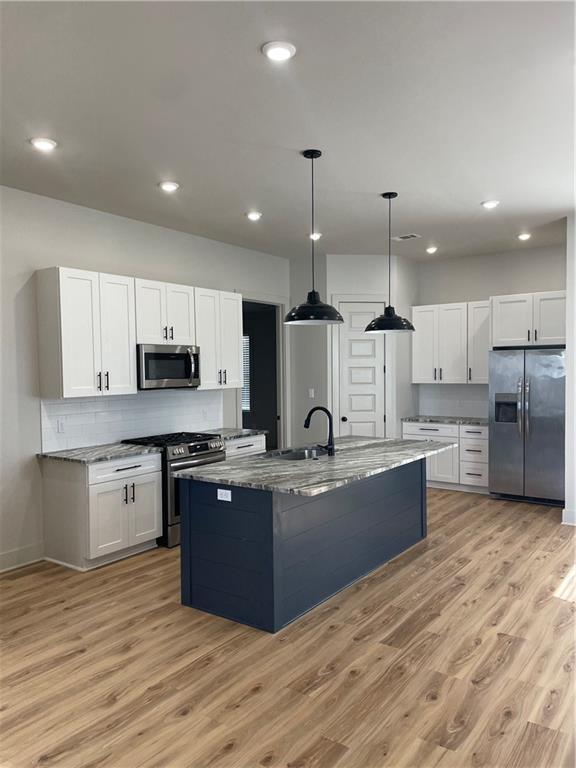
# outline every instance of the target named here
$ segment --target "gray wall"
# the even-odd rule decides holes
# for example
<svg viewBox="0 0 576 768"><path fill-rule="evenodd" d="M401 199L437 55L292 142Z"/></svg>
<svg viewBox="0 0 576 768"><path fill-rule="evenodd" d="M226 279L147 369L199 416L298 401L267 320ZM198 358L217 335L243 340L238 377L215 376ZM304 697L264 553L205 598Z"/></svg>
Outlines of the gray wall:
<svg viewBox="0 0 576 768"><path fill-rule="evenodd" d="M40 557L43 550L43 529L40 467L35 455L40 449L40 404L38 390L36 301L33 276L36 269L57 265L89 269L242 292L265 300L289 294L289 265L287 260L205 239L8 188L1 187L2 227L1 335L2 339L2 422L0 455L1 473L0 498L0 569Z"/></svg>

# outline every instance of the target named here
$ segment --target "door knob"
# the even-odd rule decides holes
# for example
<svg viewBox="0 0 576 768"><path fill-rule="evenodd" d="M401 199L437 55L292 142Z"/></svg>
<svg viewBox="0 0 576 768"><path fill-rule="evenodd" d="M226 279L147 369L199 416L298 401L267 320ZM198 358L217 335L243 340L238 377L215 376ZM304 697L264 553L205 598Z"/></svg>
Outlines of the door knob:
<svg viewBox="0 0 576 768"><path fill-rule="evenodd" d="M342 422L347 422L348 420L349 419L345 416L344 416L340 418Z"/></svg>

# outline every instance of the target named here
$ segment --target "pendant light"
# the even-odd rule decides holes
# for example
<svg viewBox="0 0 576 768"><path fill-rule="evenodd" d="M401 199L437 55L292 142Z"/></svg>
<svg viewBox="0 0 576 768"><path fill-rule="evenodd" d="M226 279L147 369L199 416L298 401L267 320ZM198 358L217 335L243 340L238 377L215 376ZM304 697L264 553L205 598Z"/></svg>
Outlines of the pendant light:
<svg viewBox="0 0 576 768"><path fill-rule="evenodd" d="M414 327L410 321L397 315L394 308L391 304L391 201L399 196L397 192L387 192L380 195L384 198L388 200L388 281L389 299L388 306L385 307L384 313L371 321L364 331L367 333L382 333L414 331Z"/></svg>
<svg viewBox="0 0 576 768"><path fill-rule="evenodd" d="M334 324L344 322L341 314L332 306L321 301L319 293L315 289L315 242L316 238L311 237L312 277L312 290L308 293L306 302L296 306L289 311L284 320L285 324L296 325L323 325ZM306 149L301 154L307 159L311 159L311 235L316 233L315 227L314 168L314 161L323 155L321 151L316 149Z"/></svg>

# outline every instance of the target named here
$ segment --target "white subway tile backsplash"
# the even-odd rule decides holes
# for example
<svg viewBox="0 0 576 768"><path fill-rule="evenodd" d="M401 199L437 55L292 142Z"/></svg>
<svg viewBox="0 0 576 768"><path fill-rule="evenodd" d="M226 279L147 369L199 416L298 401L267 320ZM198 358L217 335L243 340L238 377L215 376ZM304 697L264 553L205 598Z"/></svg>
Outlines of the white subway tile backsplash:
<svg viewBox="0 0 576 768"><path fill-rule="evenodd" d="M419 385L419 413L423 415L444 416L465 416L486 418L488 414L488 385L472 384L454 385L432 384L430 385Z"/></svg>
<svg viewBox="0 0 576 768"><path fill-rule="evenodd" d="M180 431L208 431L220 427L223 422L223 403L222 392L214 391L165 390L152 392L140 392L134 395L62 400L41 400L42 450L46 452L113 442L123 439L153 434ZM62 422L65 431L58 432L58 422Z"/></svg>

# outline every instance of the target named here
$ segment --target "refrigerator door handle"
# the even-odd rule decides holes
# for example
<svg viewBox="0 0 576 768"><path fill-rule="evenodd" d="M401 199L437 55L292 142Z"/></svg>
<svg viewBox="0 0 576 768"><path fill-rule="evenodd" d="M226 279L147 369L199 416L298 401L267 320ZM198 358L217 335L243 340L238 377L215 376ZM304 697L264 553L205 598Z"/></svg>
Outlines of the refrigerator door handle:
<svg viewBox="0 0 576 768"><path fill-rule="evenodd" d="M527 439L530 435L530 380L527 378L525 382L525 395L524 404L525 426L525 434Z"/></svg>
<svg viewBox="0 0 576 768"><path fill-rule="evenodd" d="M523 383L522 379L519 379L517 385L517 422L518 432L521 437L523 433Z"/></svg>

